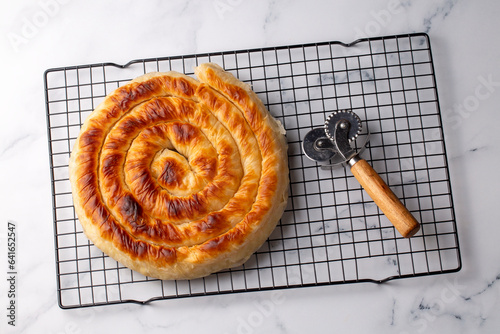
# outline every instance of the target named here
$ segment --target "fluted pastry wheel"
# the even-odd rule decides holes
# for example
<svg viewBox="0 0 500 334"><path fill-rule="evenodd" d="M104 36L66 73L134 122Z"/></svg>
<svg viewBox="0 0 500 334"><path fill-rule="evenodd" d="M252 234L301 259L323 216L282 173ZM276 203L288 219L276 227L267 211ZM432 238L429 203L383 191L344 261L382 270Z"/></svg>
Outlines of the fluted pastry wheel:
<svg viewBox="0 0 500 334"><path fill-rule="evenodd" d="M94 110L82 126L70 158L70 175L75 209L86 236L101 250L124 265L147 276L163 279L193 279L242 264L265 242L283 214L288 196L287 147L283 127L270 114L251 88L215 64L207 63L196 67L195 72L198 80L176 72L146 74L115 90Z"/></svg>

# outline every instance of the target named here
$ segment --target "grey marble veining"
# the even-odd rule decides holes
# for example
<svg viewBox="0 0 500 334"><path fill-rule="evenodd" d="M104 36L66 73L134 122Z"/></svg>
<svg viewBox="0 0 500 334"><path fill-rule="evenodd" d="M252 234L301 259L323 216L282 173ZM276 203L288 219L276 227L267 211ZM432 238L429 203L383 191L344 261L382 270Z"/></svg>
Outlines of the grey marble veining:
<svg viewBox="0 0 500 334"><path fill-rule="evenodd" d="M3 103L0 130L0 228L5 229L5 222L12 219L18 223L18 315L16 328L6 323L6 280L0 276L0 333L107 333L112 332L185 333L199 331L210 333L328 333L332 332L373 333L497 333L500 326L500 247L497 238L500 228L497 209L500 196L498 171L500 134L498 130L500 97L500 44L495 34L500 28L497 18L500 8L497 2L482 3L461 0L415 1L408 0L370 1L248 1L240 0L186 1L154 1L111 3L96 1L43 0L36 2L23 0L3 4L0 13L2 79L0 85ZM161 301L146 306L129 304L63 311L57 306L52 216L43 83L43 74L46 69L60 66L106 62L125 63L133 59L333 40L349 42L361 37L416 32L426 32L430 35L449 163L463 265L458 273L393 281L381 285L367 284L340 285ZM0 229L0 265L5 268L5 231ZM398 269L389 258L379 264L381 272L392 272ZM317 78L324 83L343 79L326 74ZM343 228L332 222L318 228L332 229ZM368 78L372 73L360 73Z"/></svg>

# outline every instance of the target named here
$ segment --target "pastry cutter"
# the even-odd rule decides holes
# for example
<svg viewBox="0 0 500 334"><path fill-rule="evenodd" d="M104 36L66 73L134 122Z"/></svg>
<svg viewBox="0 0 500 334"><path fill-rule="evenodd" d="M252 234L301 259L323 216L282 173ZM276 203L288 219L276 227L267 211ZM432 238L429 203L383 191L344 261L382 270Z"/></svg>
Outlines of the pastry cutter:
<svg viewBox="0 0 500 334"><path fill-rule="evenodd" d="M368 131L361 135L362 126L360 118L353 111L342 110L331 113L326 120L323 128L316 128L308 132L303 140L302 147L305 154L311 160L327 164L322 167L331 167L341 164L348 164L353 174L365 190L403 237L408 238L417 233L420 227L418 222L366 160L362 159L360 155L366 145L369 135Z"/></svg>

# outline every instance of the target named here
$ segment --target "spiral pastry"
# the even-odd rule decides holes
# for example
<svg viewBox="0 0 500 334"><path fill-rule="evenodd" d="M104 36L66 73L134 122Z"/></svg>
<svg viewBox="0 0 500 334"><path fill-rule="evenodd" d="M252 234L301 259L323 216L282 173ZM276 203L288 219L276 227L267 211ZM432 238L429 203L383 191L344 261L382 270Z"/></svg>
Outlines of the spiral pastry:
<svg viewBox="0 0 500 334"><path fill-rule="evenodd" d="M86 236L101 250L124 265L147 276L163 279L193 279L242 264L259 248L272 232L284 211L288 195L287 147L282 126L270 114L249 86L243 83L217 65L209 63L196 67L195 73L200 81L176 72L146 74L115 90L89 116L82 127L71 154L69 167L75 209Z"/></svg>

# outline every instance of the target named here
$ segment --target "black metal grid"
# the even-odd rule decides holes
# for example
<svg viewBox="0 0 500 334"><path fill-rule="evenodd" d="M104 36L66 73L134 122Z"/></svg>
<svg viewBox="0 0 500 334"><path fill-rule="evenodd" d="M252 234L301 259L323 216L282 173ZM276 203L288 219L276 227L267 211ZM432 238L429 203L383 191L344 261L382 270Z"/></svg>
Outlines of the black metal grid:
<svg viewBox="0 0 500 334"><path fill-rule="evenodd" d="M153 300L237 292L358 282L382 282L392 279L460 271L461 261L437 91L429 37L424 33L364 39L348 44L332 42L138 60L122 65L107 63L50 69L45 72L45 89L53 199L57 279L59 303L62 308L69 308L128 302L144 303ZM202 279L186 281L162 281L145 277L124 267L102 253L83 234L74 210L68 176L68 157L83 121L108 93L133 78L146 72L176 70L192 76L194 65L208 61L218 63L243 81L250 83L274 116L285 125L289 145L290 191L289 204L278 226L264 245L243 266L211 275ZM360 115L371 132L371 139L363 155L422 224L421 231L411 239L402 238L375 205L346 168L324 169L304 156L301 150L301 140L309 130L322 125L327 115L337 109L351 109Z"/></svg>

